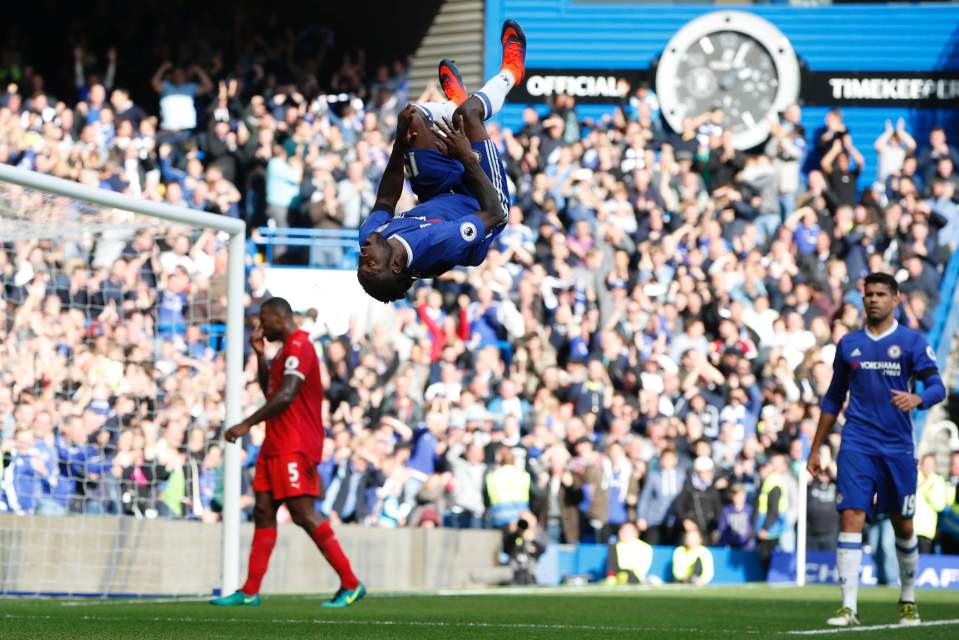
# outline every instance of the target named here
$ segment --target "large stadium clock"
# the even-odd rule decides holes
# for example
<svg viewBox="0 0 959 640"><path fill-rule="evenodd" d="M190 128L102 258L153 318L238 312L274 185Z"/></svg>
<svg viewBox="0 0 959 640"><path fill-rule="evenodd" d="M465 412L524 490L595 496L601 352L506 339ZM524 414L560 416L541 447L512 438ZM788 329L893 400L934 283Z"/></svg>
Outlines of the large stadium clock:
<svg viewBox="0 0 959 640"><path fill-rule="evenodd" d="M786 37L771 23L753 14L736 11L720 11L704 15L688 23L669 41L658 62L655 78L655 87L665 119L674 130L681 131L683 119L688 116L694 117L718 107L724 111L724 126L732 130L736 148L747 149L762 143L769 134L768 118L797 100L799 94L800 70L796 54Z"/></svg>

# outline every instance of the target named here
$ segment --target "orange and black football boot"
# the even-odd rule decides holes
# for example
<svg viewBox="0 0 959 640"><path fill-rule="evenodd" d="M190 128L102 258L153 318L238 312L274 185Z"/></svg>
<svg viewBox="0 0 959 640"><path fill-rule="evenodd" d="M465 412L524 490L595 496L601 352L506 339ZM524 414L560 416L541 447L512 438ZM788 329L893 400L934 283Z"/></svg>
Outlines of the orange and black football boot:
<svg viewBox="0 0 959 640"><path fill-rule="evenodd" d="M523 79L525 72L525 62L527 43L525 32L517 21L508 18L503 24L501 32L501 41L503 49L501 70L508 70L514 78L514 82L518 85Z"/></svg>
<svg viewBox="0 0 959 640"><path fill-rule="evenodd" d="M439 63L438 69L438 73L440 85L446 98L458 106L462 105L469 97L461 75L453 60L445 58Z"/></svg>

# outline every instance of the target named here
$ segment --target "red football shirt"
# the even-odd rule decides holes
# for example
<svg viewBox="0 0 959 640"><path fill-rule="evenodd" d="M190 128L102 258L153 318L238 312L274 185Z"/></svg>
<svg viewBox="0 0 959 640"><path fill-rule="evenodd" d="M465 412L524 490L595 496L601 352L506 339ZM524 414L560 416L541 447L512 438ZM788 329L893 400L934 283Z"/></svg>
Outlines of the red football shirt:
<svg viewBox="0 0 959 640"><path fill-rule="evenodd" d="M267 395L268 399L282 387L284 377L291 374L304 380L292 403L279 415L267 421L266 435L261 450L261 455L274 456L300 452L317 462L321 459L324 434L322 420L323 391L318 358L307 332L299 330L290 335L271 363Z"/></svg>

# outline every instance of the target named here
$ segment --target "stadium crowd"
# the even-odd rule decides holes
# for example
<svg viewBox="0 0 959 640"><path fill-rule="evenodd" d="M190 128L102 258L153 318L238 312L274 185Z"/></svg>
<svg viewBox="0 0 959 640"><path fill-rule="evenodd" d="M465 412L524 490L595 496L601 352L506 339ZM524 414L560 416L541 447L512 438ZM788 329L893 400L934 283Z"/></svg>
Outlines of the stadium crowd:
<svg viewBox="0 0 959 640"><path fill-rule="evenodd" d="M329 406L319 509L332 520L384 527L417 526L498 527L509 533L507 550L520 565L551 543L640 538L652 544L676 544L689 539L741 548L792 546L797 477L816 426L819 400L829 383L835 342L861 322L861 277L873 269L896 273L905 294L898 320L916 329L929 330L944 264L959 242L957 152L940 128L918 143L899 121L875 141L880 166L867 168L838 110L815 133L803 130L798 105L784 111L764 149L737 151L719 110L686 120L682 132L670 132L660 121L655 93L637 86L610 117L594 122L579 119L573 98L558 95L545 111L528 108L518 131L488 127L507 164L515 198L508 223L484 265L419 284L388 318L330 337L307 307L297 317L321 350ZM217 520L220 498L224 371L221 328L225 301L225 245L213 232L143 226L132 216L78 211L59 201L4 186L0 193L4 213L45 211L57 224L109 214L111 229L96 237L3 239L0 319L0 424L4 465L1 508L18 513L105 513ZM318 83L309 50L293 63L292 43L282 40L230 61L221 54L161 64L150 82L160 101L157 114L119 84L123 58L109 49L102 69L86 68L89 51L74 51L75 95L50 96L40 75L7 51L0 62L0 161L157 201L282 226L356 228L372 206L398 112L408 99L404 62L367 70L362 59L346 57L333 75ZM959 455L953 456L948 479L923 466L915 527L920 536L954 551L959 543ZM834 548L838 524L832 471L809 486L809 539L813 549ZM269 292L252 250L246 306L250 325ZM264 432L256 428L244 445L244 511L251 511L250 477ZM244 409L262 402L252 357L245 371Z"/></svg>

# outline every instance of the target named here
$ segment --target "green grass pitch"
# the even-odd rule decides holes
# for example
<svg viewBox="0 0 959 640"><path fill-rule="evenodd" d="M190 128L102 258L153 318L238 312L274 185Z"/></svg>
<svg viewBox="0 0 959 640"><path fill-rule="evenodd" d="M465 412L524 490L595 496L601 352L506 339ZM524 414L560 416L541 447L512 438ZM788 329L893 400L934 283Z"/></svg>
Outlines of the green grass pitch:
<svg viewBox="0 0 959 640"><path fill-rule="evenodd" d="M0 636L5 640L71 639L149 639L202 640L357 638L430 640L454 638L487 639L516 638L554 640L581 638L637 638L650 639L779 637L783 638L822 637L947 639L959 637L959 594L954 591L919 591L919 603L924 625L917 628L895 628L897 590L882 588L860 590L860 614L865 627L890 627L854 631L826 629L822 621L838 607L839 590L835 587L771 587L763 585L696 589L594 588L498 590L462 593L371 595L350 610L320 609L321 599L315 596L266 596L259 608L217 608L198 601L131 602L116 600L0 599ZM819 631L815 634L796 634L802 631Z"/></svg>

